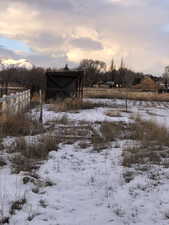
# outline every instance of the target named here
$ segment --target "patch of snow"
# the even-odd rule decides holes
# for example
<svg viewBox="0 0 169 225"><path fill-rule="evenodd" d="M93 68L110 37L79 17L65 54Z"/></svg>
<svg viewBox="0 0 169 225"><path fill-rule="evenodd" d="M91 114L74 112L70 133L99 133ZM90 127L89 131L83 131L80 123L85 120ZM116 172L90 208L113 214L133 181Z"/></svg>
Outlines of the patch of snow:
<svg viewBox="0 0 169 225"><path fill-rule="evenodd" d="M154 166L148 171L137 173L135 166L129 169L122 167L122 150L129 144L129 140L118 141L119 147L117 148L112 147L99 153L93 151L91 147L87 149L80 149L78 143L71 145L60 145L60 149L56 152L50 152L49 158L40 168L38 173L42 181L49 181L52 185L49 186L41 185L38 193L31 192L34 186L31 182L23 186L22 179L22 174L17 175L11 174L8 165L0 170L0 190L1 206L0 210L1 214L8 216L10 207L12 201L25 197L27 201L23 208L10 218L9 224L49 225L142 225L169 225L169 169L158 166ZM93 123L99 121L131 121L130 116L139 114L142 118L149 119L156 119L160 124L163 123L169 127L168 117L169 109L166 103L156 103L153 106L151 102L129 101L129 109L132 113L127 113L121 112L121 117L110 117L105 115L106 110L114 110L123 108L124 100L103 100L97 99L97 102L107 102L109 106L102 108L98 108L87 110L80 110L77 112L67 113L51 112L45 105L43 115L44 122L53 121L58 119L65 115L72 121L78 121L82 120ZM125 174L131 170L134 174L130 182L126 183L125 178ZM9 144L9 139L6 139L6 143Z"/></svg>
<svg viewBox="0 0 169 225"><path fill-rule="evenodd" d="M125 183L123 176L124 169L121 165L121 150L113 148L105 150L101 153L91 152L91 149L85 150L81 150L75 145L61 145L59 152L50 152L49 159L40 169L38 174L45 180L49 179L55 185L48 187L41 188L41 194L34 194L28 191L27 196L28 201L21 212L11 217L10 224L27 224L31 225L40 224L49 225L47 224L72 225L126 225L124 224L133 225L142 225L146 224L151 225L159 224L164 225L168 225L168 220L167 216L169 212L169 186L168 184L169 170L161 168L160 187L151 179L150 174L144 174L138 175L129 183ZM46 203L46 208L40 205L41 199ZM27 219L31 215L33 219L28 224ZM124 140L121 144L125 145ZM157 171L159 168L155 168Z"/></svg>

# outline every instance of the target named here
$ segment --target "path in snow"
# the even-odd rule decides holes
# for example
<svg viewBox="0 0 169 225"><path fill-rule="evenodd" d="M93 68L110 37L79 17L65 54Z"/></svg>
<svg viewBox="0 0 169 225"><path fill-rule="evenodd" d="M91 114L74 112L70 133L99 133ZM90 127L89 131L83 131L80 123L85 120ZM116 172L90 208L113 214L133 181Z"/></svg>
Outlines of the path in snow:
<svg viewBox="0 0 169 225"><path fill-rule="evenodd" d="M41 191L41 195L37 194L36 196L32 193L28 193L27 197L28 201L24 207L23 212L27 211L28 205L32 204L32 215L35 214L33 220L26 223L26 213L22 217L20 212L16 215L12 217L10 224L15 224L48 225L104 225L114 224L114 218L111 207L111 202L112 194L117 188L117 182L121 184L120 166L117 171L117 163L119 160L119 149L110 150L104 151L100 154L79 149L72 145L65 145L57 152L50 152L50 159L41 168L39 173L43 179L48 179L56 184L56 185L42 189ZM41 207L39 203L42 199L46 204L46 208Z"/></svg>
<svg viewBox="0 0 169 225"><path fill-rule="evenodd" d="M39 173L43 179L47 179L54 183L53 186L41 188L40 193L35 194L30 191L26 194L27 202L23 209L11 218L10 225L18 224L27 225L115 225L164 225L168 225L169 205L169 187L168 183L169 169L163 170L157 167L155 174L158 172L161 184L156 186L156 180L151 180L149 173L137 175L130 183L125 183L123 177L124 168L120 166L121 152L120 148L116 148L108 149L100 153L90 152L91 149L85 150L79 149L77 145L63 145L58 152L51 152L49 156L50 158L40 169ZM32 219L29 222L28 217ZM126 144L121 142L121 145Z"/></svg>

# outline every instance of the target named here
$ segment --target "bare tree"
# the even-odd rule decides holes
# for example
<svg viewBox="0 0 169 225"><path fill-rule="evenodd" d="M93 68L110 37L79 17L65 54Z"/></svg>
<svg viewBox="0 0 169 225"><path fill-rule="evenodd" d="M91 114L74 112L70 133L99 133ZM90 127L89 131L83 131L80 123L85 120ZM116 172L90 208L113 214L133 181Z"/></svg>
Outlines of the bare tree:
<svg viewBox="0 0 169 225"><path fill-rule="evenodd" d="M110 67L111 79L111 80L114 84L115 85L117 81L117 73L116 66L113 58L111 61Z"/></svg>
<svg viewBox="0 0 169 225"><path fill-rule="evenodd" d="M79 69L81 69L85 70L86 74L85 85L87 86L91 86L95 83L97 83L100 79L100 74L106 71L106 63L102 61L89 59L84 59L80 62Z"/></svg>

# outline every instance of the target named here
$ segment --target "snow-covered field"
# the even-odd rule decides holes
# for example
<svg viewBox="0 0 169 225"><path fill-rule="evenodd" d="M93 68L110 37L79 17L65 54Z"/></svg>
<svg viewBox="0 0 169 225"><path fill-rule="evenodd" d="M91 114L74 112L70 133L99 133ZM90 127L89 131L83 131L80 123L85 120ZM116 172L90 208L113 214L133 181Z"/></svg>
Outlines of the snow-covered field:
<svg viewBox="0 0 169 225"><path fill-rule="evenodd" d="M59 150L50 152L48 160L43 163L37 172L39 179L35 181L31 181L23 185L23 178L26 174L20 173L19 175L11 174L9 165L0 168L0 217L9 216L9 209L12 202L21 199L25 199L25 203L21 209L16 211L10 218L7 224L14 225L95 225L156 225L169 225L169 169L158 166L151 166L150 170L136 173L135 168L128 169L123 167L121 163L122 159L121 155L123 147L127 144L129 140L119 140L118 143L112 142L110 147L100 152L93 151L92 145L82 150L78 141L73 144L59 144ZM81 110L77 112L66 112L62 113L49 111L47 104L44 108L43 118L45 123L56 120L64 116L76 124L80 121L85 121L94 125L96 122L103 121L132 122L132 117L140 115L142 118L155 120L159 123L169 127L168 117L169 113L169 104L164 102L151 102L129 101L128 104L130 113L124 112L124 100L90 99L90 101L101 102L106 102L107 106L88 110ZM111 117L105 114L109 110L120 111L120 115ZM133 178L130 182L126 182L124 175L130 172L134 174Z"/></svg>

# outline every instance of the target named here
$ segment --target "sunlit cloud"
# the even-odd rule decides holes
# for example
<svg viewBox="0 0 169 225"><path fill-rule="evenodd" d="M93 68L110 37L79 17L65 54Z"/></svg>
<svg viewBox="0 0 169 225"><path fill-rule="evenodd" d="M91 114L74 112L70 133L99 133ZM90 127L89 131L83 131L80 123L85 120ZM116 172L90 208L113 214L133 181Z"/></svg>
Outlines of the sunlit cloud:
<svg viewBox="0 0 169 225"><path fill-rule="evenodd" d="M0 57L5 56L5 48L6 50L6 55L10 55L16 58L23 57L33 61L33 64L43 66L51 66L62 67L66 62L73 66L78 65L83 58L91 58L105 61L108 65L113 57L118 66L122 57L126 60L127 67L145 72L158 74L163 72L164 65L169 64L168 46L169 36L168 29L169 20L169 16L168 12L169 8L167 1L151 0L95 0L91 1L87 0L56 0L43 0L39 1L29 0L7 0L4 2L0 2L0 36L17 41L24 44L31 51L26 53L20 48L15 46L10 53L9 46L5 46L0 42L3 48L0 48Z"/></svg>
<svg viewBox="0 0 169 225"><path fill-rule="evenodd" d="M12 59L0 59L0 69L3 68L1 69L5 68L18 67L30 69L32 69L33 65L28 61L25 59L20 59L16 60Z"/></svg>

